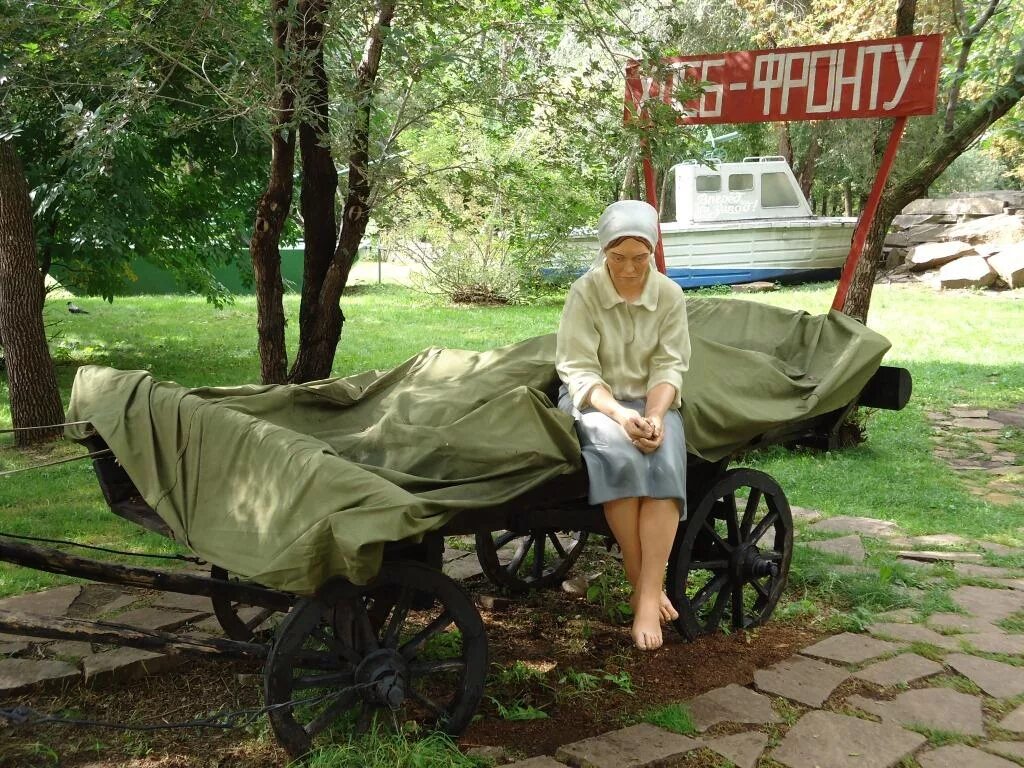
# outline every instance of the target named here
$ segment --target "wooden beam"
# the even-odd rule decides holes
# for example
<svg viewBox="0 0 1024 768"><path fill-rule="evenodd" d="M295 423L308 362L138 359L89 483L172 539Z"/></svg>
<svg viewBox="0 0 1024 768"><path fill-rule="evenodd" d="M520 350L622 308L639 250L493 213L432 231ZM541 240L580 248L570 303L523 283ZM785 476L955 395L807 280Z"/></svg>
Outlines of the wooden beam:
<svg viewBox="0 0 1024 768"><path fill-rule="evenodd" d="M251 605L287 612L298 598L291 594L241 582L225 582L207 577L134 566L127 566L76 556L54 549L15 542L0 535L0 560L46 572L61 574L112 584L211 597L218 597Z"/></svg>

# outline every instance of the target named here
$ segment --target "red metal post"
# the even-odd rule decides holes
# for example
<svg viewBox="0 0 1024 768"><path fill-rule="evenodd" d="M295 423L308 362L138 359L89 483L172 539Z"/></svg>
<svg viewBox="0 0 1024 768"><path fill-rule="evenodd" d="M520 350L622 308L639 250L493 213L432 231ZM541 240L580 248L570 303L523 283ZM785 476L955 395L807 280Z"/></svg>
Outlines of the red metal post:
<svg viewBox="0 0 1024 768"><path fill-rule="evenodd" d="M644 142L643 163L647 200L655 209L659 209L659 203L654 169L645 143ZM657 268L662 274L666 274L666 268L664 255L663 242L660 226L660 212L659 210L658 241L655 246L655 260Z"/></svg>
<svg viewBox="0 0 1024 768"><path fill-rule="evenodd" d="M906 115L895 118L887 147L872 189L854 233L849 254L845 263L832 305L832 309L842 311L858 263L861 257L868 233L875 217L880 199L898 148L907 120Z"/></svg>

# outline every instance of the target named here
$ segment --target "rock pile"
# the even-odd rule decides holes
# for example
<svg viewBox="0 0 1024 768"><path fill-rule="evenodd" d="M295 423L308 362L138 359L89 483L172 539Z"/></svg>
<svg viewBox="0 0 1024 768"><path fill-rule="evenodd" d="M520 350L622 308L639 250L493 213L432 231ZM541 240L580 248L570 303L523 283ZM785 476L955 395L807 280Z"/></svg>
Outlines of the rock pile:
<svg viewBox="0 0 1024 768"><path fill-rule="evenodd" d="M938 289L967 288L1018 288L1024 286L1024 191L1002 190L942 198L924 198L913 201L894 219L892 228L885 241L885 265L890 279L900 277L925 281Z"/></svg>

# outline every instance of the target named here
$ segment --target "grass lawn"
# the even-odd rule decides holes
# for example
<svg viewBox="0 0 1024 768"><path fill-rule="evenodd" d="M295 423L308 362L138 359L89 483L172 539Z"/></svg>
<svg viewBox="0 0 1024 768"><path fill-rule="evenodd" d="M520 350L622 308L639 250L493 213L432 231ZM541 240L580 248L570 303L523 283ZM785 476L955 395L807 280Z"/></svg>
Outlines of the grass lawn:
<svg viewBox="0 0 1024 768"><path fill-rule="evenodd" d="M1024 401L1024 303L1020 291L997 294L962 292L938 294L924 287L878 285L875 292L869 324L894 342L887 361L912 370L915 394L905 411L872 413L868 423L868 443L839 453L794 453L775 448L744 460L778 478L792 503L834 514L862 515L896 521L910 534L953 532L1012 545L1024 545L1023 504L996 506L969 492L963 481L932 455L931 426L924 413L960 405L996 407ZM154 296L118 299L114 304L80 299L89 315L68 315L60 301L46 309L61 388L66 402L77 365L94 364L151 371L154 376L192 386L257 382L259 366L255 351L255 299L246 296L218 311L199 298ZM342 302L347 319L333 373L343 376L372 368L388 368L430 345L485 349L555 330L563 296L549 296L522 307L451 307L401 286L360 286ZM88 462L78 462L0 479L0 531L60 538L150 552L173 551L173 544L118 519L106 509ZM834 284L821 284L757 295L756 300L817 313L828 309ZM0 564L0 597L67 581L54 576ZM24 455L13 450L7 437L0 449L0 466L9 469L81 451L76 445L61 445L43 454ZM1005 435L1020 460L1024 447L1019 432ZM289 317L297 318L298 296L286 299ZM799 574L800 562L818 561L800 554L794 588L807 583ZM0 407L0 424L10 426L5 396ZM289 342L294 343L297 322L289 325ZM829 596L831 588L813 596Z"/></svg>

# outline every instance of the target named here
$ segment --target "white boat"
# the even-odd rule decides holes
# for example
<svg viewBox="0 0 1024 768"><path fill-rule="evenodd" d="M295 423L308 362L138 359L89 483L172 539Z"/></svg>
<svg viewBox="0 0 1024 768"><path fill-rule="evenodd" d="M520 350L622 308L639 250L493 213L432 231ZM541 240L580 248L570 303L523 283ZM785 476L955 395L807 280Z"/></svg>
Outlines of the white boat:
<svg viewBox="0 0 1024 768"><path fill-rule="evenodd" d="M746 157L742 162L720 163L714 168L691 161L673 166L660 219L667 275L685 288L766 280L790 282L837 278L849 251L856 217L815 217L786 160L781 157ZM599 248L594 230L570 237L570 242L596 254Z"/></svg>

